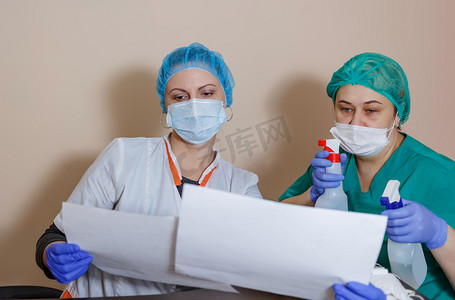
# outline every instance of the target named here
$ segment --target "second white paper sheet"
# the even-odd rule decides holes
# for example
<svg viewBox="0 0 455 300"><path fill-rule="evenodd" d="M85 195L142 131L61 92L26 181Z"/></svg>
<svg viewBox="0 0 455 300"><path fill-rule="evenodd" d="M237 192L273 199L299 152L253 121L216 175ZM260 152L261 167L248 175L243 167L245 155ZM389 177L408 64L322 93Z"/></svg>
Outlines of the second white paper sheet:
<svg viewBox="0 0 455 300"><path fill-rule="evenodd" d="M253 198L191 185L184 185L183 202L178 229L176 249L176 270L184 274L231 284L237 286L310 299L333 299L334 295L331 287L335 283L344 283L350 281L368 282L378 256L385 232L387 218L383 216L306 207Z"/></svg>

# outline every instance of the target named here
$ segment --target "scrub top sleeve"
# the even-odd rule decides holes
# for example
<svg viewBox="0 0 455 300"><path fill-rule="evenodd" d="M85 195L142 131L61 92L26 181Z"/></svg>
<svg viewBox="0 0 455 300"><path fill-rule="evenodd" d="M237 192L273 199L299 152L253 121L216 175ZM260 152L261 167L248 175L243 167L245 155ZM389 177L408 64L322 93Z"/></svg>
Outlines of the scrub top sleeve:
<svg viewBox="0 0 455 300"><path fill-rule="evenodd" d="M453 196L455 193L455 163L443 168L429 159L420 161L418 169L412 169L412 174L406 180L402 180L402 187L400 191L402 198L420 203L440 218L444 219L451 227L455 226L455 200Z"/></svg>
<svg viewBox="0 0 455 300"><path fill-rule="evenodd" d="M453 228L455 228L455 176L455 172L445 176L443 181L439 183L437 188L433 195L434 196L429 196L426 205L428 209L438 216L438 217L443 219Z"/></svg>
<svg viewBox="0 0 455 300"><path fill-rule="evenodd" d="M248 174L250 175L248 179L246 188L245 195L248 196L256 198L263 198L260 192L257 183L258 185L258 176L254 174Z"/></svg>
<svg viewBox="0 0 455 300"><path fill-rule="evenodd" d="M117 181L123 168L124 158L124 144L122 139L116 139L108 145L87 170L67 201L74 204L111 209L113 208L118 200L118 195L121 195L122 187L117 186ZM54 220L56 226L63 231L61 211Z"/></svg>
<svg viewBox="0 0 455 300"><path fill-rule="evenodd" d="M263 198L258 188L258 176L251 172L241 169L236 168L231 165L227 163L223 163L223 169L221 163L217 171L222 174L223 178L227 178L230 182L228 187L221 189L225 189L229 192L256 198Z"/></svg>
<svg viewBox="0 0 455 300"><path fill-rule="evenodd" d="M307 169L305 173L296 180L279 198L278 201L282 201L288 198L290 198L301 194L305 192L313 185L312 178L312 173L313 169L311 165L307 168Z"/></svg>

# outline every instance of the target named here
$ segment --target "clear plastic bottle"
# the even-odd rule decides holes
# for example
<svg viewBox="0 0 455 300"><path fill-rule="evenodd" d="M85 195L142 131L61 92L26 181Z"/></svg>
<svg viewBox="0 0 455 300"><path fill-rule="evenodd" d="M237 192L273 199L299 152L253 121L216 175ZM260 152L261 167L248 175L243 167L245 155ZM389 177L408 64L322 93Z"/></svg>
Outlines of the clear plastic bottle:
<svg viewBox="0 0 455 300"><path fill-rule="evenodd" d="M391 272L399 276L399 278L415 289L418 289L425 279L427 272L427 266L423 252L422 247L420 243L401 243L395 242L390 239L389 238L387 246L389 260L391 267ZM398 189L400 182L396 180L390 180L388 183L381 199L381 204L386 206L387 209L396 209L404 206L403 205Z"/></svg>
<svg viewBox="0 0 455 300"><path fill-rule="evenodd" d="M347 197L343 189L343 184L341 181L339 186L335 188L326 188L324 193L318 198L314 207L323 208L341 210L346 211L348 210ZM332 162L332 166L326 168L326 173L338 174L342 175L342 171L340 161L339 147L340 143L338 139L330 139L326 140L319 140L318 145L320 146L324 146L324 150L329 152L329 156L326 158Z"/></svg>

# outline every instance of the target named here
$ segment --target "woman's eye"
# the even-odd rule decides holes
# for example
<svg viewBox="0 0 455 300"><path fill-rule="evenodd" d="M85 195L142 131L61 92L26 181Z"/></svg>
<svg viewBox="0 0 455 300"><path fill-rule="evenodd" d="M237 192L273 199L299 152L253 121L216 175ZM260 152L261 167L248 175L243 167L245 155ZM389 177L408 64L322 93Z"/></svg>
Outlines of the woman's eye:
<svg viewBox="0 0 455 300"><path fill-rule="evenodd" d="M185 100L187 96L185 95L176 95L172 98L177 101L181 101Z"/></svg>
<svg viewBox="0 0 455 300"><path fill-rule="evenodd" d="M200 96L205 97L205 98L212 97L215 93L215 91L211 90L203 90L201 91L200 92Z"/></svg>
<svg viewBox="0 0 455 300"><path fill-rule="evenodd" d="M350 108L343 108L341 109L342 111L347 113L352 112L352 109Z"/></svg>
<svg viewBox="0 0 455 300"><path fill-rule="evenodd" d="M377 111L374 109L369 109L368 108L367 113L372 114L376 113Z"/></svg>

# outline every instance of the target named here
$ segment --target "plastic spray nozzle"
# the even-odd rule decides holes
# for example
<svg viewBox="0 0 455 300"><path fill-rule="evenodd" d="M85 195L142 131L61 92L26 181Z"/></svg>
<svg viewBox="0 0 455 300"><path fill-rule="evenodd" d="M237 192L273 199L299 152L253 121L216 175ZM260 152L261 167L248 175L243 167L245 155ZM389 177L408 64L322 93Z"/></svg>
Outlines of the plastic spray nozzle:
<svg viewBox="0 0 455 300"><path fill-rule="evenodd" d="M340 145L340 141L337 139L329 139L325 140L323 139L318 141L318 145L324 147L323 151L328 151L329 155L326 159L330 160L333 163L339 163L340 161L339 149Z"/></svg>
<svg viewBox="0 0 455 300"><path fill-rule="evenodd" d="M386 206L386 209L396 209L402 207L403 207L402 199L399 193L398 189L400 185L400 182L396 180L390 180L387 184L383 194L380 200L381 201L381 205Z"/></svg>

